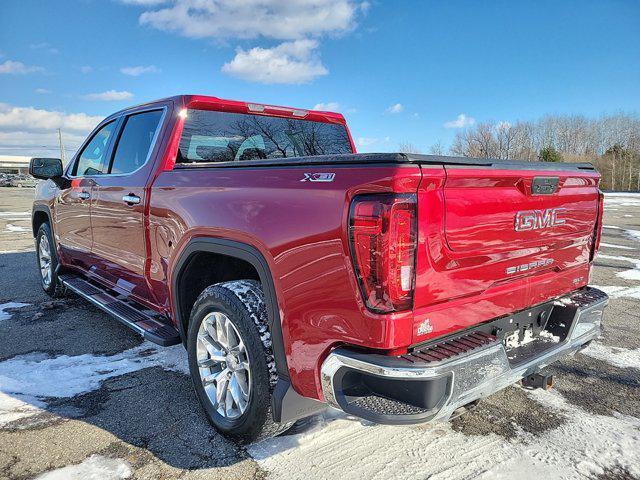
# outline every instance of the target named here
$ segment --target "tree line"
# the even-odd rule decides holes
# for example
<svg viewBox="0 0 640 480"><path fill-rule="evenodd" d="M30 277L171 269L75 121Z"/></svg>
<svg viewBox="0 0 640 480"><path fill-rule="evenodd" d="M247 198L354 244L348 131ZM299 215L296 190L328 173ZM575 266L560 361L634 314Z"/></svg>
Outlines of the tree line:
<svg viewBox="0 0 640 480"><path fill-rule="evenodd" d="M548 115L536 121L500 122L483 122L461 131L457 132L448 153L457 156L535 161L589 162L595 165L602 175L601 188L605 190L632 191L640 191L640 117L636 114L619 113L612 115L605 115L594 119L579 115ZM431 147L429 154L444 154L443 146L439 143ZM409 144L403 144L400 148L414 148Z"/></svg>

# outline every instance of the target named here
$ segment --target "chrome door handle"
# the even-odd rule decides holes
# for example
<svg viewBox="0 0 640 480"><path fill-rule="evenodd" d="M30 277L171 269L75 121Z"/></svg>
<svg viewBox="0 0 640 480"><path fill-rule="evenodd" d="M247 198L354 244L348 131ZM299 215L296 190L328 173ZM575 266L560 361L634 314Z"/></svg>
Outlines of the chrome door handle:
<svg viewBox="0 0 640 480"><path fill-rule="evenodd" d="M136 195L130 194L122 197L123 201L128 204L131 205L139 204L140 202L140 197Z"/></svg>
<svg viewBox="0 0 640 480"><path fill-rule="evenodd" d="M85 191L83 191L78 194L78 198L82 200L86 200L90 198L90 193Z"/></svg>

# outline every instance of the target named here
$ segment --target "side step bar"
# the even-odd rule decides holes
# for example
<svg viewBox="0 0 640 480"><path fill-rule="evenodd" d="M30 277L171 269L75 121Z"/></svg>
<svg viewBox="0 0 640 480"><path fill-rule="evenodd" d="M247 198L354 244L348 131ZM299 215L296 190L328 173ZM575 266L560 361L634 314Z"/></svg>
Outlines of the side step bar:
<svg viewBox="0 0 640 480"><path fill-rule="evenodd" d="M162 346L169 346L181 343L181 339L178 330L171 325L164 323L123 301L118 299L103 289L75 275L61 275L60 280L67 288L92 303L141 335L146 340Z"/></svg>

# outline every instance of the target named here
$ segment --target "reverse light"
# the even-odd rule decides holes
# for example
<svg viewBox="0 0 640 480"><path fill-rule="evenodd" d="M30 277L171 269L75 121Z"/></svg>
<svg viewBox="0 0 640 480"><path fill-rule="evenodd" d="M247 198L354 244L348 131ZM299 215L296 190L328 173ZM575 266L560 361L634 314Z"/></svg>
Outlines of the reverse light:
<svg viewBox="0 0 640 480"><path fill-rule="evenodd" d="M349 234L352 257L361 292L368 308L375 311L384 313L409 309L412 307L415 282L416 224L416 199L414 195L366 195L355 198L351 206L349 224Z"/></svg>

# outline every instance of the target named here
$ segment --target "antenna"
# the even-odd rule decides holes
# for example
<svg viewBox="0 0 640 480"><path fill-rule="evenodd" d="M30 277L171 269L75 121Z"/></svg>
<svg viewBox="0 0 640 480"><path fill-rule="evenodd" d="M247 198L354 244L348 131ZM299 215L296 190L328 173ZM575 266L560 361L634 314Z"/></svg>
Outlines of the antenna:
<svg viewBox="0 0 640 480"><path fill-rule="evenodd" d="M67 164L66 163L65 158L65 152L62 139L61 130L62 129L58 128L59 143L60 151L60 157L63 165Z"/></svg>

